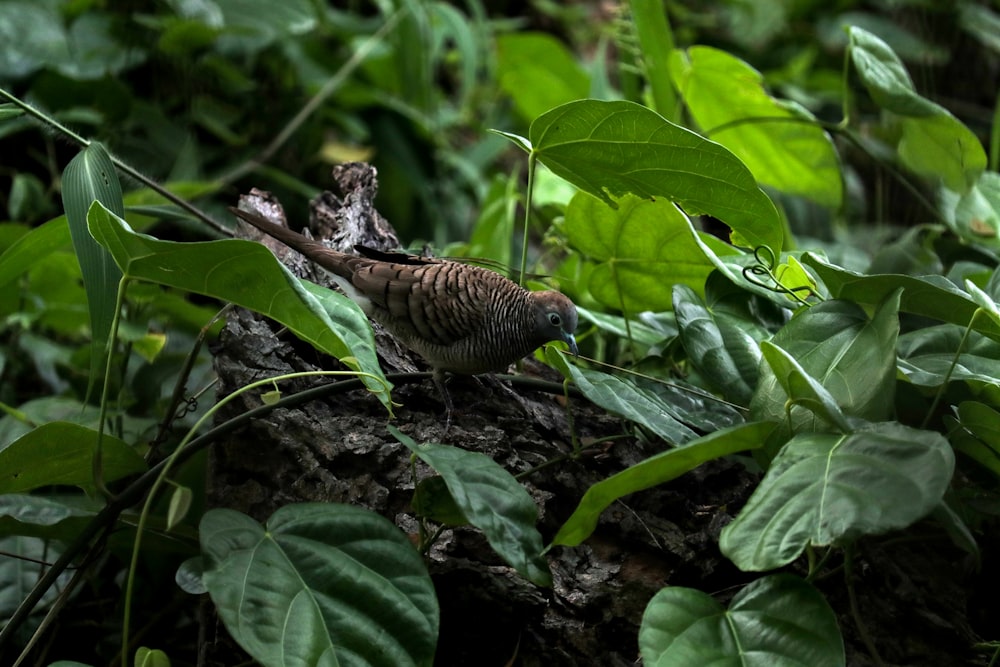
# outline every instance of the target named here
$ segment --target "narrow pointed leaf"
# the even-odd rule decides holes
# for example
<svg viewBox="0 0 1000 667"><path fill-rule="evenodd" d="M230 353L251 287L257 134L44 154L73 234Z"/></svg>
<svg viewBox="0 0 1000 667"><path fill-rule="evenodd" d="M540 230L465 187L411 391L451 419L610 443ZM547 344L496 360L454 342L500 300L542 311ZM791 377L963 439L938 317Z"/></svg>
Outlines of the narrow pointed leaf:
<svg viewBox="0 0 1000 667"><path fill-rule="evenodd" d="M115 316L116 298L121 272L108 252L93 239L88 230L88 212L93 202L98 201L119 217L125 216L121 187L114 166L108 153L100 143L94 142L75 156L64 170L62 181L62 198L75 251L80 264L90 315L94 353L91 365L91 378L97 377Z"/></svg>
<svg viewBox="0 0 1000 667"><path fill-rule="evenodd" d="M553 540L552 545L575 546L581 543L591 535L596 527L600 514L611 504L621 497L665 483L689 471L705 462L738 452L752 450L762 446L775 427L772 423L754 422L714 432L689 443L683 447L672 449L649 458L591 486L586 492L572 515L562 526Z"/></svg>

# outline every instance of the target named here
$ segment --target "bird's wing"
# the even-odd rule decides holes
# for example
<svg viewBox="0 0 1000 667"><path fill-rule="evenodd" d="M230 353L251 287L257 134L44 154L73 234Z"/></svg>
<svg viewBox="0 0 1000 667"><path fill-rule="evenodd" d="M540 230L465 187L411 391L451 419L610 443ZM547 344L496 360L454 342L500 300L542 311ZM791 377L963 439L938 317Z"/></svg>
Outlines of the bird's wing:
<svg viewBox="0 0 1000 667"><path fill-rule="evenodd" d="M357 267L352 279L352 284L375 304L375 318L381 320L389 329L406 337L432 345L449 346L480 331L485 324L491 299L496 297L495 285L502 277L486 270L453 262L420 258L419 264L376 261Z"/></svg>

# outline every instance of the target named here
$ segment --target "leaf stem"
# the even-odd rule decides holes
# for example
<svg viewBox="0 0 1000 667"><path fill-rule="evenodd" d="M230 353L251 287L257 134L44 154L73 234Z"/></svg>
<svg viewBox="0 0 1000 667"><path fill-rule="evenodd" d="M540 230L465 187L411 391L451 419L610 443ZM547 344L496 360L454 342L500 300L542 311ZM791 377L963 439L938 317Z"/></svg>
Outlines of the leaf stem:
<svg viewBox="0 0 1000 667"><path fill-rule="evenodd" d="M926 413L920 427L922 429L926 429L929 422L936 411L956 366L959 360L975 321L978 315L984 311L980 308L977 308L964 331L948 369L937 391L930 407Z"/></svg>

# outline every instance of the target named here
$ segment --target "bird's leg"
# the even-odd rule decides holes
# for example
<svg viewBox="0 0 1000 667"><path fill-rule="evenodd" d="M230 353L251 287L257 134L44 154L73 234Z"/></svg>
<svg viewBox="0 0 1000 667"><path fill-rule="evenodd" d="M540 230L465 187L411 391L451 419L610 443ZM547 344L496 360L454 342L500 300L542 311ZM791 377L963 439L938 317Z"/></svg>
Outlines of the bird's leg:
<svg viewBox="0 0 1000 667"><path fill-rule="evenodd" d="M453 404L446 386L445 375L445 371L438 369L434 369L432 376L434 382L442 398L445 405L445 427L441 437L446 436L450 429Z"/></svg>

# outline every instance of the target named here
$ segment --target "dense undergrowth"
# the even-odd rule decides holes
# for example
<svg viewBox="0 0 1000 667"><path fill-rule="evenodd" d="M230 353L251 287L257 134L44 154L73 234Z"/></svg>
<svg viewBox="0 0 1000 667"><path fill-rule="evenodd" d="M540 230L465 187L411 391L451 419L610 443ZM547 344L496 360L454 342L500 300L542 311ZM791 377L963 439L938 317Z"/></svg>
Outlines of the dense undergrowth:
<svg viewBox="0 0 1000 667"><path fill-rule="evenodd" d="M498 17L478 3L384 2L367 11L333 10L318 2L167 2L150 11L119 11L94 3L9 1L0 6L0 45L0 123L6 214L0 229L1 400L6 414L0 422L0 609L0 656L42 664L51 653L97 664L118 658L148 665L190 660L190 654L129 644L130 634L167 608L181 627L191 619L197 594L207 591L235 640L261 664L335 664L350 654L372 665L431 664L437 640L438 611L432 583L411 541L386 519L353 506L316 504L284 507L264 526L236 512L203 508L201 451L213 441L210 362L205 349L228 302L263 313L342 362L392 409L367 320L347 299L293 277L259 244L226 238L225 207L252 184L304 205L335 162L370 159L379 167L382 211L409 240L430 239L452 255L483 257L545 273L581 307L580 362L551 349L537 353L595 403L623 417L624 428L663 440L663 452L593 485L548 545L537 530L532 499L509 473L480 454L392 434L443 477L439 486L512 568L539 586L552 585L545 551L581 545L611 502L723 456L749 452L763 475L758 489L721 536L719 548L741 571L762 573L724 608L706 591L668 586L649 602L638 640L645 664L693 665L756 654L814 665L845 664L840 627L812 580L839 568L850 589L852 545L860 538L904 529L925 518L978 561L978 536L995 529L1000 452L1000 278L996 272L1000 205L996 84L999 16L983 3L896 4L890 12L855 2L836 12L789 3L714 3L700 9L636 0L603 17L595 5L536 5L523 17ZM97 605L106 620L90 645L52 648L61 612L79 602ZM681 404L657 387L682 382L700 398ZM357 606L373 597L393 613L377 619ZM804 556L807 577L777 571ZM288 621L309 633L280 634Z"/></svg>

